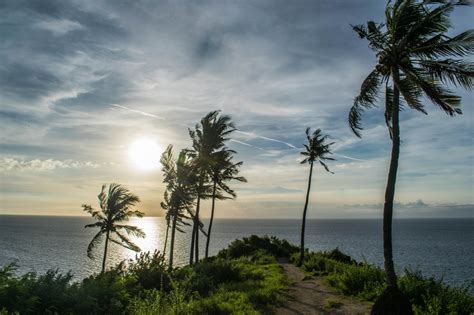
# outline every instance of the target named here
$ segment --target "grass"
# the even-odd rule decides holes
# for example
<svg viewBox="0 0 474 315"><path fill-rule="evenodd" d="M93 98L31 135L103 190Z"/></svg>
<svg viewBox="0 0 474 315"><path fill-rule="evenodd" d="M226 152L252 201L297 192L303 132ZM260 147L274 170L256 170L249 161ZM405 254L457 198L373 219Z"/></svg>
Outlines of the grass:
<svg viewBox="0 0 474 315"><path fill-rule="evenodd" d="M374 301L385 288L386 279L384 271L380 268L366 263L359 263L336 250L329 252L312 252L307 254L304 264L300 267L306 272L310 272L315 275L322 276L326 283L345 295L355 297L367 301ZM405 270L404 274L399 277L398 282L400 288L412 302L415 314L428 314L432 315L451 314L474 314L474 298L467 288L451 287L439 280L424 277L420 272ZM296 263L300 257L294 253L290 260Z"/></svg>
<svg viewBox="0 0 474 315"><path fill-rule="evenodd" d="M327 299L326 302L326 307L328 310L333 309L339 309L343 304L342 302L336 299Z"/></svg>

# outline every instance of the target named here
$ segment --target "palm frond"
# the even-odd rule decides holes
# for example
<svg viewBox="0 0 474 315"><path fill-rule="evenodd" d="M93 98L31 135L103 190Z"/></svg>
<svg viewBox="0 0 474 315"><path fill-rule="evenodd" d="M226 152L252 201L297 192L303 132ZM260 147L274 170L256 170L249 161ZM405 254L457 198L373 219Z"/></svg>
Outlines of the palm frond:
<svg viewBox="0 0 474 315"><path fill-rule="evenodd" d="M364 129L362 128L361 123L361 114L363 113L364 109L356 103L351 108L349 112L348 119L349 125L354 134L361 139L361 135L360 131Z"/></svg>
<svg viewBox="0 0 474 315"><path fill-rule="evenodd" d="M459 107L461 98L443 87L441 85L439 82L435 81L413 68L409 67L405 67L403 70L407 77L418 85L424 93L433 103L437 105L448 114L453 117L456 114L463 114Z"/></svg>
<svg viewBox="0 0 474 315"><path fill-rule="evenodd" d="M103 231L99 231L92 239L88 246L87 250L87 254L88 258L92 259L94 258L93 251L96 246L100 241L101 236L103 235Z"/></svg>
<svg viewBox="0 0 474 315"><path fill-rule="evenodd" d="M359 95L355 98L354 103L365 108L370 108L376 105L377 100L380 86L381 82L381 77L379 71L376 69L370 73L362 83Z"/></svg>
<svg viewBox="0 0 474 315"><path fill-rule="evenodd" d="M120 230L121 229L125 230L128 235L136 236L137 237L143 238L147 235L143 232L143 230L135 226L125 225L116 224L115 227L115 228Z"/></svg>
<svg viewBox="0 0 474 315"><path fill-rule="evenodd" d="M110 241L125 248L129 249L133 251L137 252L141 251L140 247L134 243L126 236L117 231L115 231L114 235L118 236L119 240L117 240L112 237L111 236Z"/></svg>
<svg viewBox="0 0 474 315"><path fill-rule="evenodd" d="M473 80L474 76L474 64L460 60L445 59L443 60L421 60L418 62L421 70L422 70L430 76L432 80L436 80L440 81L444 83L451 83L456 86L460 86L467 90L471 90L473 86L474 82Z"/></svg>

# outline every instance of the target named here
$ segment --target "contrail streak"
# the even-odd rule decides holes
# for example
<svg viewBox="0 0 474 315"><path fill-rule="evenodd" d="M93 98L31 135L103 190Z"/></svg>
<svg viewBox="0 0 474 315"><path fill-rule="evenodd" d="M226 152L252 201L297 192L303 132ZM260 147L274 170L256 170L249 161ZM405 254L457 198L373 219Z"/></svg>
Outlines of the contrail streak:
<svg viewBox="0 0 474 315"><path fill-rule="evenodd" d="M363 162L367 162L367 160L355 158L340 154L334 153L335 156L337 156L350 160Z"/></svg>
<svg viewBox="0 0 474 315"><path fill-rule="evenodd" d="M292 144L284 141L283 141L275 139L262 136L258 135L254 133L246 132L238 130L237 130L234 132L250 136L255 138L259 138L265 140L275 142L284 144L293 149L297 148Z"/></svg>
<svg viewBox="0 0 474 315"><path fill-rule="evenodd" d="M238 140L232 139L229 140L229 141L244 145L250 147L251 147L256 149L265 151L265 149L249 144Z"/></svg>
<svg viewBox="0 0 474 315"><path fill-rule="evenodd" d="M112 104L110 105L124 110L126 110L135 113L140 114L144 116L156 118L161 120L165 120L165 118L149 113L133 109L129 108L128 107L116 104Z"/></svg>

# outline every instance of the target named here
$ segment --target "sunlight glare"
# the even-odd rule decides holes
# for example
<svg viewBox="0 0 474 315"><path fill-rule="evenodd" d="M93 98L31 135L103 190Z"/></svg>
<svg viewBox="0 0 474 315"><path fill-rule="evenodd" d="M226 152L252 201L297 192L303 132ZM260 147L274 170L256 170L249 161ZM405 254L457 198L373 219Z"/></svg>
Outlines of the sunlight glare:
<svg viewBox="0 0 474 315"><path fill-rule="evenodd" d="M129 149L129 156L130 160L135 167L142 170L149 170L158 169L159 165L160 156L162 151L159 145L155 141L148 139L139 139L134 141L131 145Z"/></svg>

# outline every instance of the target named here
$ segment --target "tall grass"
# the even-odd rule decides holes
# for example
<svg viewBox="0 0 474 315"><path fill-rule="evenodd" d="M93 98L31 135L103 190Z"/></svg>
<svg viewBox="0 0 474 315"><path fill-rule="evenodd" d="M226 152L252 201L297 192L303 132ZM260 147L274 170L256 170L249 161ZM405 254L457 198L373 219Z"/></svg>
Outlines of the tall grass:
<svg viewBox="0 0 474 315"><path fill-rule="evenodd" d="M384 272L381 268L365 263L358 263L346 255L335 250L330 252L313 252L308 255L305 262L301 267L306 271L323 277L328 284L344 294L357 297L364 300L373 301L379 296L386 286L386 277ZM407 296L413 304L415 314L443 315L448 314L474 314L474 298L467 288L451 287L439 280L423 277L420 272L405 270L404 274L398 278L398 283L400 288ZM298 257L295 253L291 258L294 262L298 262Z"/></svg>

